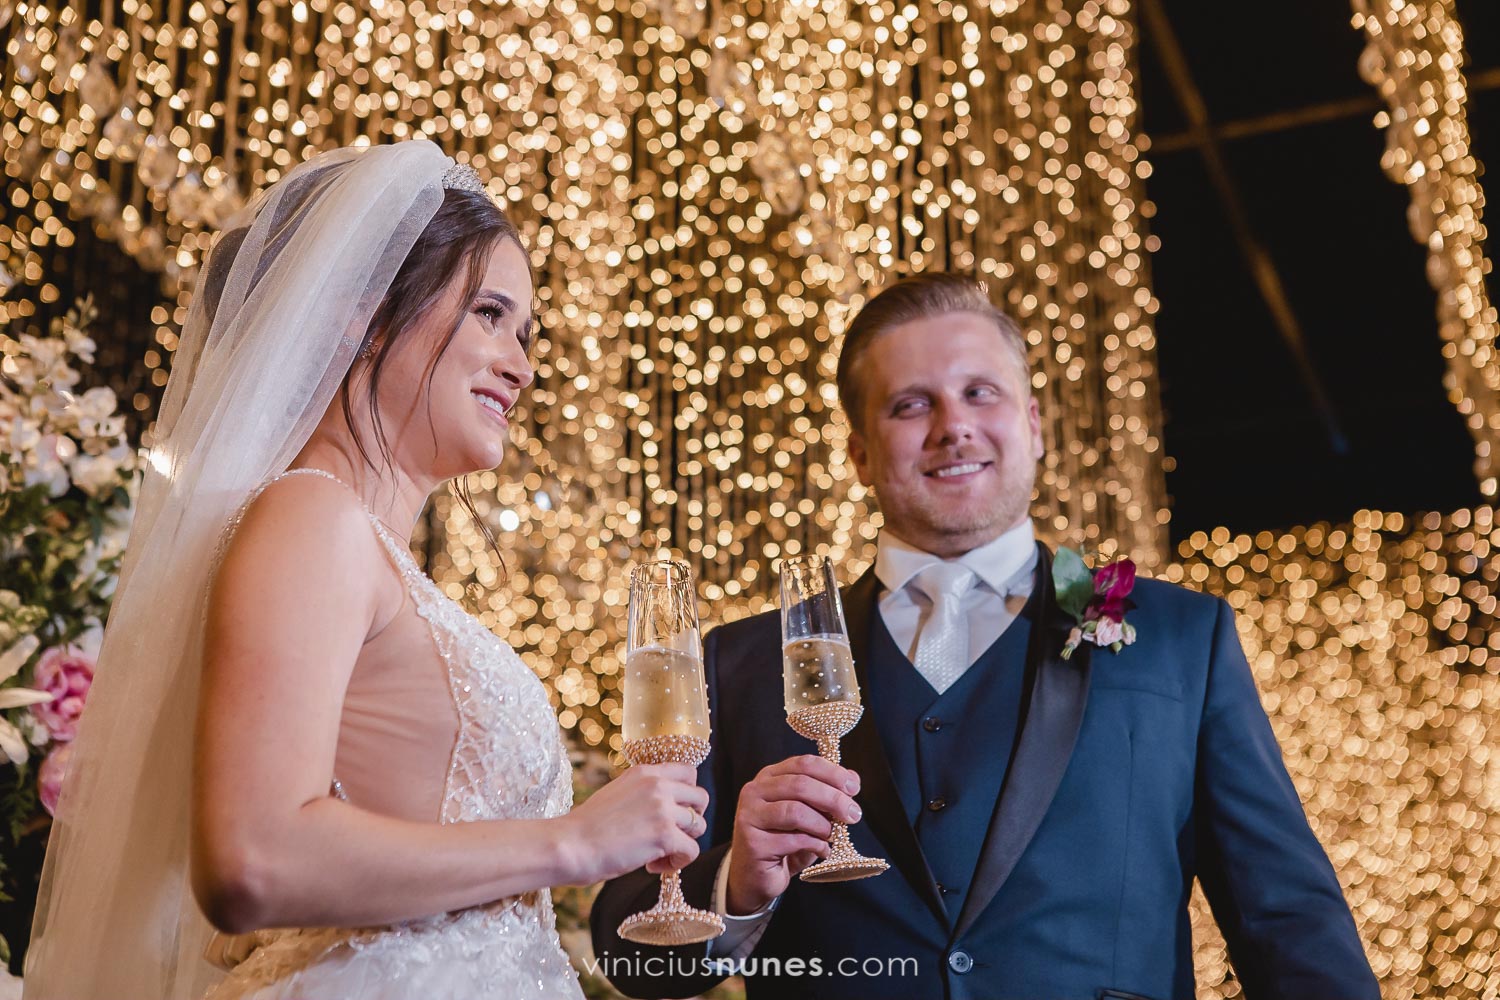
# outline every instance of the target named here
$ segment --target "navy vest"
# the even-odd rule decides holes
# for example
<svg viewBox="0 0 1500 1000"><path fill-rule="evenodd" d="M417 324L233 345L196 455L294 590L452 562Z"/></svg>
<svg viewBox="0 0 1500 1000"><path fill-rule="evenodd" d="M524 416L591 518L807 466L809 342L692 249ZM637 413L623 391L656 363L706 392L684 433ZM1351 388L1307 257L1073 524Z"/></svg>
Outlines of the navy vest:
<svg viewBox="0 0 1500 1000"><path fill-rule="evenodd" d="M864 697L880 735L903 806L938 886L951 922L961 913L1012 756L1021 720L1031 608L1029 606L941 697L916 669L891 636L878 610L873 614L867 657L868 688Z"/></svg>

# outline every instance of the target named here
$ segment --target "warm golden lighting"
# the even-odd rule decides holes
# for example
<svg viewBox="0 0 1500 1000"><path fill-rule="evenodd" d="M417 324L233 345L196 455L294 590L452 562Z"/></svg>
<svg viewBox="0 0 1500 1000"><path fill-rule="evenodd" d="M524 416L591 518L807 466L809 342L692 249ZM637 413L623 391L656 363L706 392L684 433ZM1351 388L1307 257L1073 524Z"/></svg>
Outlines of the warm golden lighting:
<svg viewBox="0 0 1500 1000"><path fill-rule="evenodd" d="M1163 576L1226 598L1238 613L1240 635L1296 785L1312 823L1340 875L1385 996L1447 998L1500 996L1500 936L1495 919L1500 896L1500 630L1496 626L1496 594L1500 587L1500 528L1491 507L1444 516L1362 512L1350 523L1235 536L1222 529L1192 537ZM1222 983L1226 965L1222 941L1201 907L1195 929L1200 987ZM1240 996L1237 986L1200 992L1200 997Z"/></svg>
<svg viewBox="0 0 1500 1000"><path fill-rule="evenodd" d="M214 231L250 194L321 148L426 135L475 168L522 228L536 269L541 330L537 387L514 420L514 452L500 471L471 477L479 508L507 556L502 567L460 506L441 496L420 542L435 579L523 652L579 744L617 749L627 569L631 561L672 553L693 564L710 619L736 618L771 606L775 559L819 547L854 574L872 559L880 514L851 469L832 381L839 337L851 313L895 273L939 267L975 271L1028 332L1049 449L1034 510L1048 539L1132 556L1147 569L1229 598L1298 787L1342 877L1389 996L1500 995L1496 940L1500 687L1494 682L1496 533L1489 508L1414 523L1392 514L1275 535L1198 537L1169 565L1149 258L1143 144L1136 139L1135 30L1129 0L587 2L134 0L55 6L0 1L0 136L10 200L0 225L4 271L33 290L4 303L19 318L61 294L45 277L89 227L162 279L161 296L118 305L149 317L156 342L138 359L157 388L165 383L192 279ZM1453 394L1474 428L1485 491L1497 492L1490 449L1500 427L1492 309L1484 297L1479 188L1463 122L1458 30L1445 3L1355 2L1373 46L1365 67L1391 102L1389 169L1412 187L1419 236L1431 249ZM1221 942L1204 927L1197 956L1203 996L1231 996Z"/></svg>
<svg viewBox="0 0 1500 1000"><path fill-rule="evenodd" d="M537 389L516 422L516 454L499 475L474 477L486 516L511 558L502 570L462 515L439 505L433 573L455 594L471 585L489 625L516 641L556 693L561 719L590 745L606 741L619 724L618 650L625 564L643 554L678 552L693 564L716 618L764 607L773 561L817 545L851 568L870 559L880 516L848 463L832 380L838 337L850 313L895 273L939 266L978 272L1028 331L1051 452L1040 477L1037 519L1048 536L1161 565L1166 518L1147 255L1132 62L1133 30L1125 0L1072 4L799 2L723 4L621 2L489 5L417 1L173 4L128 0L103 7L16 5L0 133L21 224L2 235L28 275L75 225L90 225L163 279L167 301L154 317L158 344L142 361L164 383L188 287L213 231L251 191L275 180L294 162L330 145L429 135L476 168L521 224L537 269L541 341Z"/></svg>
<svg viewBox="0 0 1500 1000"><path fill-rule="evenodd" d="M1445 384L1451 402L1459 409L1476 441L1475 470L1486 498L1500 494L1500 359L1495 352L1500 319L1487 294L1486 279L1491 265L1484 253L1483 196L1480 167L1471 152L1467 122L1467 88L1463 75L1463 32L1450 0L1353 0L1355 28L1363 28L1368 42L1359 62L1362 75L1377 89L1389 108L1376 116L1376 124L1386 130L1387 145L1381 164L1391 179L1410 188L1408 219L1413 237L1428 249L1428 279L1438 294L1438 320L1447 366Z"/></svg>

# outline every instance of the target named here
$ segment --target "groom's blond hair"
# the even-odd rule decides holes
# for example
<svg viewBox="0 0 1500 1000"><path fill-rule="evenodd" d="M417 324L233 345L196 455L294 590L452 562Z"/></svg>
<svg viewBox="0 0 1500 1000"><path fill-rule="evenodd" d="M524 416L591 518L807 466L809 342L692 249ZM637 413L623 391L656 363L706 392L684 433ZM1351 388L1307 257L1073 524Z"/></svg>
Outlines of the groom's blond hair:
<svg viewBox="0 0 1500 1000"><path fill-rule="evenodd" d="M854 430L859 429L864 403L857 370L859 359L880 334L914 320L951 313L972 313L992 321L1019 362L1019 371L1029 390L1030 370L1025 337L1016 322L994 305L983 282L972 276L946 271L927 271L904 277L884 289L861 308L844 333L836 375L836 384L841 405ZM934 345L940 351L943 345Z"/></svg>

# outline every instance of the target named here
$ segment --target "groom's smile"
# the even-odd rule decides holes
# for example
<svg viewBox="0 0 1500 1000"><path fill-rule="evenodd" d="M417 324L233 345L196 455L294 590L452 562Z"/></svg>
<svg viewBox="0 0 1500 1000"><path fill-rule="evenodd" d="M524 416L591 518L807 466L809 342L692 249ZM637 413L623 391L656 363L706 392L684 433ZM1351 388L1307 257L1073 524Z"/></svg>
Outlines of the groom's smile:
<svg viewBox="0 0 1500 1000"><path fill-rule="evenodd" d="M931 478L948 481L966 482L981 472L993 467L993 462L985 461L960 461L941 465L923 474Z"/></svg>

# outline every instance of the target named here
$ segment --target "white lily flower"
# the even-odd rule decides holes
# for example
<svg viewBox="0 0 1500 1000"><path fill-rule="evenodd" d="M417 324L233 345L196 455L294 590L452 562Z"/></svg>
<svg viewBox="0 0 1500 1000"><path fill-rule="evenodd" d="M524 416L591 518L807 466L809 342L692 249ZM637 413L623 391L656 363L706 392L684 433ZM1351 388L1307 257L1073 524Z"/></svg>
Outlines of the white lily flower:
<svg viewBox="0 0 1500 1000"><path fill-rule="evenodd" d="M22 638L0 655L0 682L7 680L16 674L40 645L40 640L36 635L32 634Z"/></svg>
<svg viewBox="0 0 1500 1000"><path fill-rule="evenodd" d="M3 710L48 702L55 700L56 696L48 692L18 687L11 688L0 688L0 710Z"/></svg>
<svg viewBox="0 0 1500 1000"><path fill-rule="evenodd" d="M30 711L21 714L18 727L32 747L42 747L52 740L51 730Z"/></svg>
<svg viewBox="0 0 1500 1000"><path fill-rule="evenodd" d="M0 715L0 749L13 765L25 764L29 757L28 741L22 731L7 719ZM0 710L8 709L54 701L55 694L24 688L0 688Z"/></svg>
<svg viewBox="0 0 1500 1000"><path fill-rule="evenodd" d="M96 495L107 488L111 488L119 482L119 466L107 456L80 455L73 461L71 469L73 483L92 496Z"/></svg>
<svg viewBox="0 0 1500 1000"><path fill-rule="evenodd" d="M97 661L102 644L103 632L103 627L97 620L88 619L85 624L85 630L70 644L89 658Z"/></svg>
<svg viewBox="0 0 1500 1000"><path fill-rule="evenodd" d="M6 719L0 716L0 752L14 765L24 764L29 759L29 750L26 740L18 729Z"/></svg>
<svg viewBox="0 0 1500 1000"><path fill-rule="evenodd" d="M111 388L103 386L98 386L89 389L77 398L80 409L84 415L101 420L112 415L117 407L117 397Z"/></svg>

